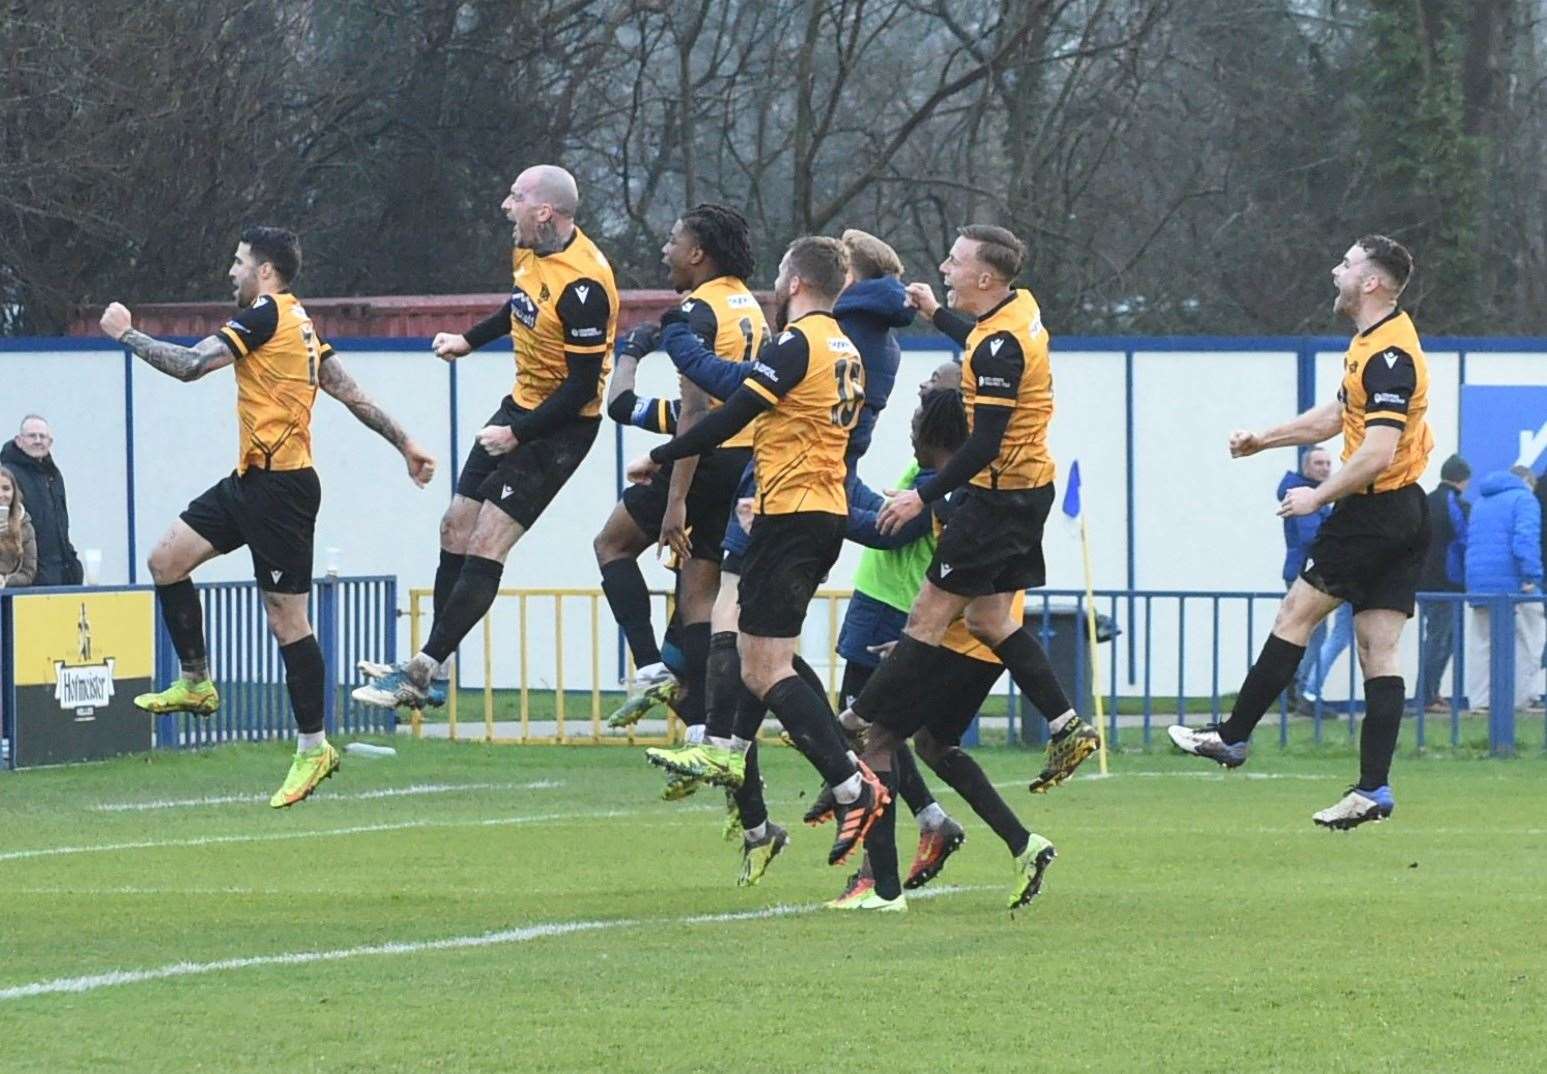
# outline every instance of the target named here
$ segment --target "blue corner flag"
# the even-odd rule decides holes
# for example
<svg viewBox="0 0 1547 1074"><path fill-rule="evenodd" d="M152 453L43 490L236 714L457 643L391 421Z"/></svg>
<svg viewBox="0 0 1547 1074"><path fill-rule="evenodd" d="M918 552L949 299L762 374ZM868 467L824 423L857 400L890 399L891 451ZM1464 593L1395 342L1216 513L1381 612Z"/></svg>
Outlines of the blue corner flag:
<svg viewBox="0 0 1547 1074"><path fill-rule="evenodd" d="M1062 512L1071 519L1079 517L1081 512L1081 480L1079 464L1076 459L1071 465L1065 493L1062 504Z"/></svg>

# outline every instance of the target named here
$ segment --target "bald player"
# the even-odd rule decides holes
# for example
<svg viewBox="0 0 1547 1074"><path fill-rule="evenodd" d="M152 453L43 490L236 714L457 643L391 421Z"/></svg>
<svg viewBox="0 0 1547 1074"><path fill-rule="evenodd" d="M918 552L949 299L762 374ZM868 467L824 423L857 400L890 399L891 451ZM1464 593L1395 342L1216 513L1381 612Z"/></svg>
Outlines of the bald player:
<svg viewBox="0 0 1547 1074"><path fill-rule="evenodd" d="M509 333L514 347L516 383L478 433L460 474L455 495L440 524L441 549L434 590L434 622L427 642L409 661L353 691L357 700L382 707L438 705L444 702L444 689L432 683L432 674L493 605L509 553L579 467L597 436L618 311L618 297L610 262L574 222L580 199L573 176L562 168L544 164L521 171L501 206L512 227L514 246L511 298L488 318L461 334L437 333L431 346L448 363Z"/></svg>

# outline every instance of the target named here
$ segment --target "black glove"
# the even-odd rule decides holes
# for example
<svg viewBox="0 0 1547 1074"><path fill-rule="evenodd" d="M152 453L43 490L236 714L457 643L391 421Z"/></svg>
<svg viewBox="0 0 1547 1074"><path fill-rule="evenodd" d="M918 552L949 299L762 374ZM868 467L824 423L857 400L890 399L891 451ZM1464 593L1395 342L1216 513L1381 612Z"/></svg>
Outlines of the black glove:
<svg viewBox="0 0 1547 1074"><path fill-rule="evenodd" d="M660 319L660 327L664 328L671 324L690 324L689 315L677 306L673 306L663 313Z"/></svg>
<svg viewBox="0 0 1547 1074"><path fill-rule="evenodd" d="M658 326L647 322L635 326L619 340L617 347L618 355L641 359L647 354L657 349L660 334Z"/></svg>

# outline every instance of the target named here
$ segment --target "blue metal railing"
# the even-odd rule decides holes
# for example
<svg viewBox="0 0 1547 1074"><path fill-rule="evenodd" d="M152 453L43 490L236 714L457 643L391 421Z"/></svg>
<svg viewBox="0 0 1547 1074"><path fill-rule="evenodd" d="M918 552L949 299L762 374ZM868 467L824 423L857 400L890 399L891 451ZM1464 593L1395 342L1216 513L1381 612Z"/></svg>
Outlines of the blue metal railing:
<svg viewBox="0 0 1547 1074"><path fill-rule="evenodd" d="M1144 747L1152 745L1157 713L1165 723L1188 722L1190 710L1201 700L1201 692L1187 688L1207 674L1208 718L1216 722L1226 714L1221 686L1233 691L1243 679L1271 625L1271 615L1259 624L1255 606L1262 601L1274 610L1285 595L1280 591L1119 590L1097 590L1094 595L1098 615L1116 626L1123 605L1132 609L1128 643L1140 647L1138 667L1120 684L1117 658L1102 656L1108 739L1116 743L1123 723L1133 726L1133 716L1119 716L1120 700L1139 710L1137 723ZM1516 752L1516 706L1537 699L1516 697L1517 615L1547 613L1543 594L1423 593L1419 595L1417 672L1407 682L1416 743L1421 748L1428 744L1430 732L1426 701L1444 701L1450 745L1461 744L1462 717L1469 705L1466 689L1467 621L1485 615L1489 634L1488 714L1490 751L1501 756ZM1072 668L1072 700L1081 716L1089 714L1097 684L1090 682L1084 590L1039 590L1028 593L1027 621L1057 666ZM1345 700L1330 702L1320 688L1298 708L1292 707L1287 692L1278 701L1278 742L1288 745L1291 716L1301 711L1310 717L1314 741L1321 743L1328 729L1341 720L1351 742L1359 726L1361 679L1350 641ZM1175 603L1175 690L1157 679L1157 604ZM1189 605L1195 606L1207 601L1209 660L1206 668L1188 666L1189 647L1201 643L1188 624ZM1010 709L1009 740L1045 741L1045 721L1025 718L1013 700ZM1221 620L1232 605L1244 622L1242 659L1225 672L1229 630ZM1452 670L1448 697L1424 697L1430 678L1437 684L1447 662ZM1449 632L1449 653L1437 662L1431 639L1433 621ZM1313 658L1312 673L1320 683L1323 671ZM1114 630L1103 632L1103 641L1117 635ZM1529 656L1540 662L1541 651Z"/></svg>
<svg viewBox="0 0 1547 1074"><path fill-rule="evenodd" d="M261 595L254 581L199 583L212 676L221 689L222 707L212 718L172 715L157 718L155 744L163 748L200 747L234 741L254 741L292 737L295 731L279 647L268 628ZM329 734L394 733L396 713L354 703L343 688L361 658L396 660L396 578L391 576L327 577L316 579L309 596L308 615L323 654L325 728ZM156 650L156 682L168 683L179 674L178 659L158 610Z"/></svg>

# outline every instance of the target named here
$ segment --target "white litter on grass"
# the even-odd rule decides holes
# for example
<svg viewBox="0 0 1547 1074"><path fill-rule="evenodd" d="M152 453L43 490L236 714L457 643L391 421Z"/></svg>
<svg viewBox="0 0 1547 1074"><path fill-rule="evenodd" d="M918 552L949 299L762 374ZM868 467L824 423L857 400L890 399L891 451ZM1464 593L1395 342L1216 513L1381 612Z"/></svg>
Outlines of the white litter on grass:
<svg viewBox="0 0 1547 1074"><path fill-rule="evenodd" d="M562 786L560 781L541 780L523 784L493 783L415 784L404 787L345 793L329 793L321 790L313 796L312 802L341 801L404 797L496 789L527 790L550 789ZM92 806L93 810L103 812L126 812L268 802L267 794L242 794L181 799L168 799L105 803Z"/></svg>
<svg viewBox="0 0 1547 1074"><path fill-rule="evenodd" d="M175 978L278 965L288 966L340 961L354 958L415 955L428 952L478 948L521 943L578 933L634 928L742 922L815 913L824 909L823 903L793 905L781 904L757 910L656 919L625 918L545 923L499 931L431 940L397 941L344 948L241 957L205 962L178 962L150 968L112 971L90 975L50 979L0 989L0 1002L54 994L80 994L111 987ZM946 886L913 893L912 899L918 900L992 889L981 886Z"/></svg>

